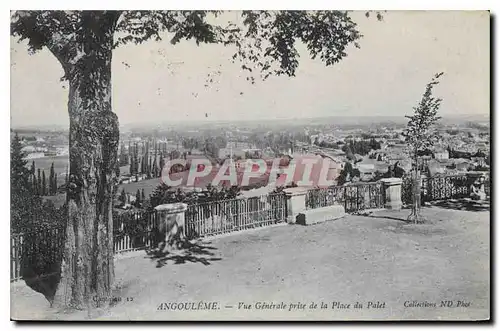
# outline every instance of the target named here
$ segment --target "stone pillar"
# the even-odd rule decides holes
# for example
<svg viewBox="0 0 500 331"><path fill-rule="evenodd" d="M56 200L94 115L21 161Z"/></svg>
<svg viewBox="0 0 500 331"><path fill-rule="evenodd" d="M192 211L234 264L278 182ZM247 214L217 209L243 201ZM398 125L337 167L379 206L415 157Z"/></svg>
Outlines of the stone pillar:
<svg viewBox="0 0 500 331"><path fill-rule="evenodd" d="M385 203L384 208L394 210L400 210L402 207L401 192L402 194L402 179L398 178L385 178L380 180L382 183L382 187L384 198Z"/></svg>
<svg viewBox="0 0 500 331"><path fill-rule="evenodd" d="M486 175L482 172L478 172L474 171L475 172L468 172L467 175L467 180L470 190L470 197L474 200L485 200L486 198L486 194L484 184L486 179Z"/></svg>
<svg viewBox="0 0 500 331"><path fill-rule="evenodd" d="M286 193L287 199L287 203L288 217L287 222L291 224L296 223L297 219L302 214L303 216L306 209L306 203L305 199L306 199L307 190L299 187L293 188L288 188L283 191Z"/></svg>
<svg viewBox="0 0 500 331"><path fill-rule="evenodd" d="M183 203L175 203L171 204L165 204L154 207L158 214L159 223L158 225L161 233L165 233L165 240L163 244L163 251L168 249L173 250L181 248L182 244L185 239L185 212L187 209L187 204Z"/></svg>

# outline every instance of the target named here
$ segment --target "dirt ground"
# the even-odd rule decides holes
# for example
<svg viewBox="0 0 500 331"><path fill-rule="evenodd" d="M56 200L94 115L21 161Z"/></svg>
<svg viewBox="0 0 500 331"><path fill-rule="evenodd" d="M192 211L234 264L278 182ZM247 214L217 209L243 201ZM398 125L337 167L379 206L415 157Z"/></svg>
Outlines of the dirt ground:
<svg viewBox="0 0 500 331"><path fill-rule="evenodd" d="M137 252L119 258L116 263L118 287L115 295L118 301L114 306L99 311L64 314L52 311L43 297L20 284L11 285L12 317L50 319L157 320L305 320L312 319L335 320L466 319L473 320L490 318L490 270L489 211L468 211L431 207L422 211L431 224L419 225L407 224L401 220L407 217L409 211L379 211L366 216L347 216L341 219L310 226L286 225L245 232L203 241L182 254L158 256ZM190 307L215 309L189 310L174 310L173 305L166 309L168 303L185 303ZM262 303L274 304L274 309L262 309ZM207 305L200 301L216 303ZM419 305L436 307L414 307Z"/></svg>

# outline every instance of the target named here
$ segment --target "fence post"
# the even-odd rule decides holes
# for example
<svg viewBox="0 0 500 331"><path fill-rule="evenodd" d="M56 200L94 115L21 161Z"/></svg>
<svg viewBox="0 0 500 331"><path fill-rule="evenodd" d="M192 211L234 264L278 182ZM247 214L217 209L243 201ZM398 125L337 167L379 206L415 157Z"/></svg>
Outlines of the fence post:
<svg viewBox="0 0 500 331"><path fill-rule="evenodd" d="M385 178L380 180L382 184L382 189L384 200L384 208L389 209L396 210L400 210L402 206L401 194L402 190L401 191L402 183L402 179L398 178Z"/></svg>
<svg viewBox="0 0 500 331"><path fill-rule="evenodd" d="M485 200L486 198L485 185L484 185L486 178L486 177L485 173L481 172L468 172L467 175L467 181L469 194L472 199L477 200Z"/></svg>
<svg viewBox="0 0 500 331"><path fill-rule="evenodd" d="M287 200L287 211L288 209L287 218L287 222L291 224L296 223L297 216L304 213L306 209L306 198L307 190L302 188L297 187L295 188L288 188L284 190Z"/></svg>
<svg viewBox="0 0 500 331"><path fill-rule="evenodd" d="M185 214L188 205L184 203L175 203L171 204L165 204L155 207L155 209L158 213L159 219L159 224L158 224L160 232L165 232L165 248L174 248L180 243L185 240L186 236L185 229Z"/></svg>

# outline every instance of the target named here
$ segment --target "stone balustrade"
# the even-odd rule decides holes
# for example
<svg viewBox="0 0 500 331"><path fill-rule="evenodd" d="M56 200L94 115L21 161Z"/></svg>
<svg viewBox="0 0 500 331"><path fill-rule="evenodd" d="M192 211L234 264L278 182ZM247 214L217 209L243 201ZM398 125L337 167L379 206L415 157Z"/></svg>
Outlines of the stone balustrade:
<svg viewBox="0 0 500 331"><path fill-rule="evenodd" d="M307 189L297 187L295 188L288 188L284 190L287 197L288 216L287 223L292 224L309 225L330 220L337 219L346 215L345 211L343 206L336 204L334 205L307 210L306 207L306 199Z"/></svg>
<svg viewBox="0 0 500 331"><path fill-rule="evenodd" d="M174 203L172 204L165 204L155 207L155 209L158 213L159 217L159 222L158 226L160 233L165 234L165 239L160 248L164 251L168 249L179 249L185 239L185 213L187 209L187 204L183 203Z"/></svg>
<svg viewBox="0 0 500 331"><path fill-rule="evenodd" d="M335 203L329 206L311 209L306 208L306 202L307 188L296 187L285 189L287 216L286 222L290 224L301 224L308 225L345 216L346 212L342 203ZM166 245L170 245L174 242L184 239L185 218L184 214L188 206L182 203L158 205L155 209L162 214L162 224L165 234L165 241ZM402 200L402 190L403 180L400 178L385 178L380 180L381 188L380 192L383 203L383 208L391 210L399 210L403 207ZM484 186L486 175L482 172L469 172L467 175L467 182L470 187L471 199L482 200L486 198Z"/></svg>
<svg viewBox="0 0 500 331"><path fill-rule="evenodd" d="M384 208L392 210L400 210L402 207L402 201L401 197L402 189L402 179L398 178L385 178L380 180L382 183L382 191L384 204Z"/></svg>

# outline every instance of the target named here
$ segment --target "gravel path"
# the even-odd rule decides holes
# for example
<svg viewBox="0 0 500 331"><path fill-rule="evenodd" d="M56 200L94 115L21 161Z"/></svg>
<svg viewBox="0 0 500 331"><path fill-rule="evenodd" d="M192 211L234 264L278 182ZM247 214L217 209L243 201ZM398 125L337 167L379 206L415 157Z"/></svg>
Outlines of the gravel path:
<svg viewBox="0 0 500 331"><path fill-rule="evenodd" d="M485 319L489 317L490 296L489 259L489 212L460 211L433 207L424 209L424 214L433 224L409 225L397 219L407 217L408 211L380 211L367 216L350 216L337 220L306 227L287 225L240 233L201 242L186 255L156 257L137 252L117 260L116 271L119 287L115 295L122 299L113 307L93 315L98 319L167 320L220 319L226 320L271 319L283 320L308 319L342 320L405 319ZM86 313L67 315L44 313L48 309L39 307L43 318L88 318ZM166 309L168 303L182 303L189 307L217 309L183 310ZM450 302L454 307L439 307L442 301ZM23 307L24 303L20 300L12 307ZM404 307L429 304L436 307ZM13 300L22 295L19 291ZM363 308L354 307L358 302ZM315 309L310 303L318 304Z"/></svg>

